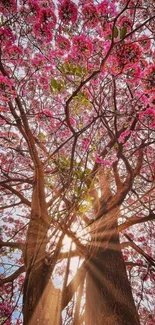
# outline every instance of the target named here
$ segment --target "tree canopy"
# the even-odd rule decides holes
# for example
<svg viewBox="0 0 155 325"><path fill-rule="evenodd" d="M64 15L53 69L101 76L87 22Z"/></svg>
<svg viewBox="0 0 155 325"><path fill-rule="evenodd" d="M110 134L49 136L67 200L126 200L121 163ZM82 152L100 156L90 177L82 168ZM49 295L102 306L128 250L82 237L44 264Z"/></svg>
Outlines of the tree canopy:
<svg viewBox="0 0 155 325"><path fill-rule="evenodd" d="M0 181L1 197L0 201L1 219L0 247L2 251L0 284L1 288L0 317L1 324L100 325L117 325L140 324L153 325L155 321L155 311L153 303L153 294L155 290L155 257L154 252L155 242L154 231L155 209L155 69L154 61L155 55L154 39L155 3L151 0L102 0L57 1L47 0L2 0L0 6L1 13L0 32L0 161L1 177Z"/></svg>

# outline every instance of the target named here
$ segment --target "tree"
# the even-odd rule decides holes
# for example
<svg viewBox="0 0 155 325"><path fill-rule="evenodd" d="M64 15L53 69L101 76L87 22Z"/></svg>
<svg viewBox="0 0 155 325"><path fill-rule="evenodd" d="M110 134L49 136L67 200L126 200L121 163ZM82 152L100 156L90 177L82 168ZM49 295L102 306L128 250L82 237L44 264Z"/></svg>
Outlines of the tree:
<svg viewBox="0 0 155 325"><path fill-rule="evenodd" d="M0 151L1 169L1 196L2 226L5 232L1 234L0 246L2 250L1 264L3 272L0 282L2 290L3 322L9 322L12 313L12 322L19 324L21 320L19 312L23 311L23 324L49 324L122 325L153 324L155 320L153 307L154 275L155 259L153 251L155 243L153 235L155 214L154 207L155 200L154 143L155 112L154 53L153 29L155 17L155 6L152 0L87 1L79 0L78 4L69 0L59 0L56 4L51 0L34 0L22 1L9 0L1 2L0 53L0 101L1 147ZM56 288L55 276L63 280L62 288ZM70 239L70 249L65 252L64 245ZM73 261L78 263L76 270L72 267ZM23 297L21 309L21 294Z"/></svg>

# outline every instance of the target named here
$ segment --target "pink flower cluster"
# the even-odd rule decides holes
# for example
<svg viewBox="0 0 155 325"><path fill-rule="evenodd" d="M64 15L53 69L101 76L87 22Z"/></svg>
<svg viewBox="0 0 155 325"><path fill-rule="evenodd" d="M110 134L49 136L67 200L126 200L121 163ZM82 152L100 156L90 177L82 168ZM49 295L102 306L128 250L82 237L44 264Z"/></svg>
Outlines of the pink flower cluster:
<svg viewBox="0 0 155 325"><path fill-rule="evenodd" d="M48 8L42 8L39 12L38 14L37 21L34 25L33 27L33 31L36 36L37 37L47 42L49 42L52 40L53 34L52 36L52 31L54 28L56 24L56 17L52 9Z"/></svg>
<svg viewBox="0 0 155 325"><path fill-rule="evenodd" d="M9 27L3 26L5 27L0 27L0 44L1 48L3 46L9 46L13 44L11 43L13 43L15 39L13 34Z"/></svg>
<svg viewBox="0 0 155 325"><path fill-rule="evenodd" d="M119 64L123 66L124 67L126 65L130 66L138 63L140 59L141 55L141 51L140 46L136 43L129 43L119 47L119 48L117 52L117 56Z"/></svg>
<svg viewBox="0 0 155 325"><path fill-rule="evenodd" d="M98 153L97 152L95 162L99 164L103 164L105 168L106 167L111 167L112 163L110 160L106 160L100 157Z"/></svg>
<svg viewBox="0 0 155 325"><path fill-rule="evenodd" d="M8 304L4 302L5 303L0 303L0 318L3 317L8 317L11 313L11 309L8 305Z"/></svg>
<svg viewBox="0 0 155 325"><path fill-rule="evenodd" d="M0 76L0 95L2 95L2 96L6 94L7 94L7 97L10 97L10 95L16 96L14 95L16 94L15 91L12 89L13 83L8 77L1 75Z"/></svg>
<svg viewBox="0 0 155 325"><path fill-rule="evenodd" d="M90 40L91 39L89 39L83 34L79 35L81 36L74 36L73 41L73 54L78 55L80 55L82 57L89 57L91 55L93 47L92 48L92 44Z"/></svg>
<svg viewBox="0 0 155 325"><path fill-rule="evenodd" d="M118 140L119 143L124 143L125 139L129 134L130 136L131 130L127 130L123 132L122 132Z"/></svg>
<svg viewBox="0 0 155 325"><path fill-rule="evenodd" d="M146 92L149 93L153 93L155 90L155 65L149 65L143 72L142 80L143 86Z"/></svg>
<svg viewBox="0 0 155 325"><path fill-rule="evenodd" d="M69 52L70 48L70 41L66 38L63 36L59 35L58 37L57 35L56 43L57 47L63 52L61 53L68 52Z"/></svg>
<svg viewBox="0 0 155 325"><path fill-rule="evenodd" d="M82 148L83 150L87 150L90 144L90 138L86 137L82 139Z"/></svg>
<svg viewBox="0 0 155 325"><path fill-rule="evenodd" d="M77 19L77 8L76 4L69 0L60 0L60 4L58 6L59 17L63 24L68 25L71 23L69 22L75 23Z"/></svg>
<svg viewBox="0 0 155 325"><path fill-rule="evenodd" d="M122 28L122 27L126 27L128 33L129 32L131 31L132 23L133 25L132 19L128 18L130 17L125 16L121 16L118 21L119 26Z"/></svg>
<svg viewBox="0 0 155 325"><path fill-rule="evenodd" d="M132 66L131 67L129 66L125 67L124 72L125 73L127 82L132 83L136 81L140 82L141 73L141 69L139 65L136 65Z"/></svg>
<svg viewBox="0 0 155 325"><path fill-rule="evenodd" d="M86 26L92 28L96 27L96 26L98 23L98 15L96 7L93 4L89 3L91 4L86 4L83 8L82 12L83 14L83 18Z"/></svg>
<svg viewBox="0 0 155 325"><path fill-rule="evenodd" d="M15 13L17 10L17 5L16 0L1 0L0 5L0 12L4 14L5 16Z"/></svg>
<svg viewBox="0 0 155 325"><path fill-rule="evenodd" d="M149 123L149 127L151 128L155 128L155 109L151 108L147 108L146 110L139 113L139 120L144 123L145 122L145 118L147 119Z"/></svg>
<svg viewBox="0 0 155 325"><path fill-rule="evenodd" d="M99 17L101 17L105 16L109 13L110 15L114 15L116 12L116 7L114 3L107 0L104 0L98 4L97 7L97 12Z"/></svg>
<svg viewBox="0 0 155 325"><path fill-rule="evenodd" d="M151 45L151 41L149 37L146 35L144 35L140 37L139 40L138 40L143 52L146 53L150 50Z"/></svg>

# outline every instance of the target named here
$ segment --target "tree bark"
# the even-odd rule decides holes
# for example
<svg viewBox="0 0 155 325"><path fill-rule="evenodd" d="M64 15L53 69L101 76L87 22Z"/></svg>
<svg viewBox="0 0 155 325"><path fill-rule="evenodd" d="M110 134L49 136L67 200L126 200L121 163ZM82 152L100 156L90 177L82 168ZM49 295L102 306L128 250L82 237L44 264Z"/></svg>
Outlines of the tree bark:
<svg viewBox="0 0 155 325"><path fill-rule="evenodd" d="M36 309L38 312L38 320L42 308L40 303L41 299L44 289L43 282L44 284L44 262L46 253L47 237L47 228L40 218L35 218L30 221L27 237L27 242L25 256L26 275L25 277L23 293L23 312L24 320L23 324L28 325ZM36 324L41 324L37 321L36 319Z"/></svg>
<svg viewBox="0 0 155 325"><path fill-rule="evenodd" d="M115 223L111 229L111 235L105 249L104 239L97 242L98 249L95 255L91 257L87 269L88 270L86 280L86 303L85 324L88 325L132 325L140 325L138 314L135 306L129 281L127 275L126 269L120 245L119 236L117 230L117 224ZM101 235L101 228L99 232Z"/></svg>

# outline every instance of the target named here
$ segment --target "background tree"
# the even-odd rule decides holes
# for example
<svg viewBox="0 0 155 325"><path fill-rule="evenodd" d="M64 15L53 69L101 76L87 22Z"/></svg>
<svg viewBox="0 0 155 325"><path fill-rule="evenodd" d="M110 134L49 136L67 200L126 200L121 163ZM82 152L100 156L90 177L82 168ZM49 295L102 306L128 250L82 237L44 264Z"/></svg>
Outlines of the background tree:
<svg viewBox="0 0 155 325"><path fill-rule="evenodd" d="M2 290L1 296L2 302L1 323L11 322L15 324L76 324L97 325L154 324L153 294L154 290L154 239L155 167L154 163L155 149L154 129L155 125L155 80L154 49L153 30L155 14L154 2L150 0L90 1L80 1L75 3L69 0L60 0L57 4L50 0L35 0L21 1L9 0L1 2L0 53L0 101L1 147L0 151L1 169L1 191L2 231L0 244L2 251L1 266L2 274L0 282ZM63 285L55 287L61 278ZM23 323L20 315L21 309L23 313Z"/></svg>

